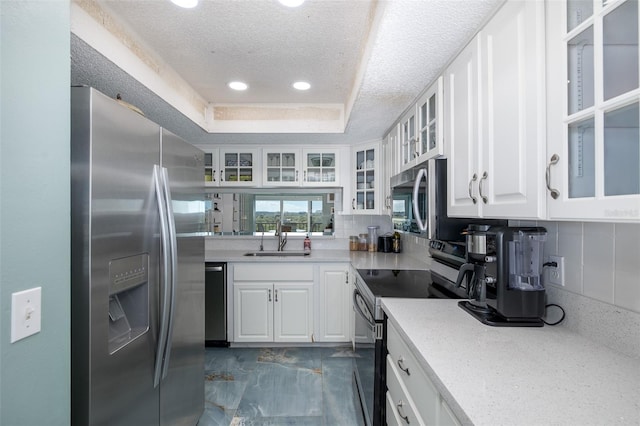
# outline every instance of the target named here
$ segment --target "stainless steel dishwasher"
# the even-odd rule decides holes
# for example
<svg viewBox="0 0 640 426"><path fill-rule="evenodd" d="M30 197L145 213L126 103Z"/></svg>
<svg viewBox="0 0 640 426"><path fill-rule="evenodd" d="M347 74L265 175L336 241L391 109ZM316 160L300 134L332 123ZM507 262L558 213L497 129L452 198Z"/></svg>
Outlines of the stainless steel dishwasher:
<svg viewBox="0 0 640 426"><path fill-rule="evenodd" d="M227 297L226 280L226 263L219 263L207 262L205 265L205 346L228 346L227 335L226 306Z"/></svg>

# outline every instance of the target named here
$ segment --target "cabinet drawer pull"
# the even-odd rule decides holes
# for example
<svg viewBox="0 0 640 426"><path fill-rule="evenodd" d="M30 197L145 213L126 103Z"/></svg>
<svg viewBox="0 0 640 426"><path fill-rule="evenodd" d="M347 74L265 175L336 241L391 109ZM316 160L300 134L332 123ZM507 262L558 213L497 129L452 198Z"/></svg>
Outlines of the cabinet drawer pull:
<svg viewBox="0 0 640 426"><path fill-rule="evenodd" d="M278 302L278 292L277 288L274 292L275 298L275 302Z"/></svg>
<svg viewBox="0 0 640 426"><path fill-rule="evenodd" d="M399 400L398 404L396 406L397 412L400 417L407 423L405 424L410 424L410 422L408 416L403 413L403 409L404 403L402 400Z"/></svg>
<svg viewBox="0 0 640 426"><path fill-rule="evenodd" d="M268 292L268 301L270 302L272 301L271 294L271 289L269 289Z"/></svg>
<svg viewBox="0 0 640 426"><path fill-rule="evenodd" d="M486 204L488 200L488 198L487 197L483 195L482 188L482 181L488 178L488 173L485 171L482 176L478 184L478 188L479 194L484 204Z"/></svg>
<svg viewBox="0 0 640 426"><path fill-rule="evenodd" d="M410 375L409 368L404 366L404 358L402 357L400 357L397 362L398 367L409 376Z"/></svg>
<svg viewBox="0 0 640 426"><path fill-rule="evenodd" d="M549 191L551 196L553 199L557 199L561 193L556 189L551 188L550 183L551 178L550 175L550 170L551 166L557 164L559 161L559 157L557 154L553 154L550 159L548 165L546 169L545 180L546 178L546 186Z"/></svg>
<svg viewBox="0 0 640 426"><path fill-rule="evenodd" d="M469 196L473 203L474 204L478 203L477 202L477 199L473 196L472 191L472 185L477 179L477 175L478 174L474 173L471 180L469 182L468 188L468 192Z"/></svg>

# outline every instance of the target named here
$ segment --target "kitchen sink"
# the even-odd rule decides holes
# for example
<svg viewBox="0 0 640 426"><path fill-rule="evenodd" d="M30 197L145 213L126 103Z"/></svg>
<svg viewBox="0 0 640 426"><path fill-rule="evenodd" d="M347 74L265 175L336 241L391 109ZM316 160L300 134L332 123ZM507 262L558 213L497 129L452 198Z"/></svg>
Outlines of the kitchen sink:
<svg viewBox="0 0 640 426"><path fill-rule="evenodd" d="M244 254L244 256L267 257L276 257L305 256L310 255L310 253L302 251L258 251L254 252L248 252Z"/></svg>

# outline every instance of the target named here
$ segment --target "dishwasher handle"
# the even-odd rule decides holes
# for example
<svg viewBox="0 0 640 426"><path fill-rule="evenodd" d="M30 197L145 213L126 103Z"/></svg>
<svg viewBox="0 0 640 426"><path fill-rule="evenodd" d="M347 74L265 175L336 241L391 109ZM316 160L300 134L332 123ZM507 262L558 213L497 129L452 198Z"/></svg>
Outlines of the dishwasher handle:
<svg viewBox="0 0 640 426"><path fill-rule="evenodd" d="M205 272L222 272L223 270L223 266L209 266L205 267Z"/></svg>

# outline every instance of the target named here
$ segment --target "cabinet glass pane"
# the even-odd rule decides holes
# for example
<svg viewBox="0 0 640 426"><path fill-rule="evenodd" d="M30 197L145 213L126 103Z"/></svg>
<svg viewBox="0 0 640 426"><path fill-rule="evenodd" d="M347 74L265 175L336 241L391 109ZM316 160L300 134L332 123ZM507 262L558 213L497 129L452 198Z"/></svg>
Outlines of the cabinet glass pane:
<svg viewBox="0 0 640 426"><path fill-rule="evenodd" d="M285 182L294 182L295 180L295 173L296 173L294 168L283 168L282 171L282 181Z"/></svg>
<svg viewBox="0 0 640 426"><path fill-rule="evenodd" d="M603 18L603 61L604 81L603 87L605 101L634 89L638 88L638 61L639 57L638 42L638 0L628 0Z"/></svg>
<svg viewBox="0 0 640 426"><path fill-rule="evenodd" d="M307 156L307 167L319 167L321 163L321 154L319 153L308 153Z"/></svg>
<svg viewBox="0 0 640 426"><path fill-rule="evenodd" d="M434 121L429 127L429 149L435 149L436 145L436 125Z"/></svg>
<svg viewBox="0 0 640 426"><path fill-rule="evenodd" d="M571 31L572 29L576 27L587 19L593 15L593 0L567 0L567 32Z"/></svg>
<svg viewBox="0 0 640 426"><path fill-rule="evenodd" d="M429 122L433 121L435 119L436 101L436 96L435 94L430 97L428 102L429 104L429 115L428 113L429 118Z"/></svg>
<svg viewBox="0 0 640 426"><path fill-rule="evenodd" d="M569 125L569 145L568 150L569 158L568 165L569 197L574 198L591 197L595 196L595 150L594 127L594 118L589 118Z"/></svg>
<svg viewBox="0 0 640 426"><path fill-rule="evenodd" d="M239 171L239 180L242 181L253 181L252 173L253 173L252 169L248 168L240 168Z"/></svg>
<svg viewBox="0 0 640 426"><path fill-rule="evenodd" d="M429 138L429 129L426 129L421 131L421 152L423 153L427 152L430 148L432 144L432 142Z"/></svg>
<svg viewBox="0 0 640 426"><path fill-rule="evenodd" d="M238 154L236 153L225 153L225 166L228 167L233 167L238 166Z"/></svg>
<svg viewBox="0 0 640 426"><path fill-rule="evenodd" d="M293 153L283 153L282 156L282 165L285 167L294 167L295 165L295 154Z"/></svg>
<svg viewBox="0 0 640 426"><path fill-rule="evenodd" d="M267 153L267 165L270 167L279 167L281 163L280 160L280 154L271 153Z"/></svg>
<svg viewBox="0 0 640 426"><path fill-rule="evenodd" d="M279 168L268 168L267 171L267 181L270 182L279 182L281 181L280 170Z"/></svg>
<svg viewBox="0 0 640 426"><path fill-rule="evenodd" d="M420 123L421 129L425 127L427 122L428 113L427 108L428 110L428 102L426 102L420 106Z"/></svg>
<svg viewBox="0 0 640 426"><path fill-rule="evenodd" d="M309 182L320 182L321 176L321 170L318 168L308 168L306 172L306 181Z"/></svg>
<svg viewBox="0 0 640 426"><path fill-rule="evenodd" d="M372 149L366 151L366 168L372 169L374 166L375 155L375 151Z"/></svg>
<svg viewBox="0 0 640 426"><path fill-rule="evenodd" d="M324 153L326 154L322 154L322 166L325 167L335 167L336 164L335 159L335 154L331 153Z"/></svg>
<svg viewBox="0 0 640 426"><path fill-rule="evenodd" d="M356 168L359 170L364 169L365 165L365 152L363 151L358 151L356 154Z"/></svg>
<svg viewBox="0 0 640 426"><path fill-rule="evenodd" d="M593 25L579 34L569 41L568 46L568 103L569 115L594 105L594 56Z"/></svg>
<svg viewBox="0 0 640 426"><path fill-rule="evenodd" d="M409 120L409 137L410 139L415 138L415 117L413 116L411 116Z"/></svg>
<svg viewBox="0 0 640 426"><path fill-rule="evenodd" d="M335 169L333 168L324 168L322 171L322 181L325 182L335 182L336 180L336 176Z"/></svg>
<svg viewBox="0 0 640 426"><path fill-rule="evenodd" d="M617 195L640 194L640 146L639 119L640 113L639 104L636 103L604 114L604 190L606 196Z"/></svg>
<svg viewBox="0 0 640 426"><path fill-rule="evenodd" d="M251 153L240 153L239 156L240 157L240 161L239 165L245 167L250 167L253 165L252 162L252 157L253 157Z"/></svg>
<svg viewBox="0 0 640 426"><path fill-rule="evenodd" d="M207 167L212 167L212 162L213 164L212 157L213 157L211 153L205 153L204 156L204 166Z"/></svg>

